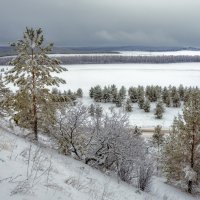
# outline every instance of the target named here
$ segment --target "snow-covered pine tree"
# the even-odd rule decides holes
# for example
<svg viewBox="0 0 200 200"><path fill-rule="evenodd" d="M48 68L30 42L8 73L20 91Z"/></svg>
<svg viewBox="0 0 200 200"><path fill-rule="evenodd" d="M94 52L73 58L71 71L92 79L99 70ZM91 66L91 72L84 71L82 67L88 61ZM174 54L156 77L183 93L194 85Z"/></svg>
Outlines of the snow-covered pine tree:
<svg viewBox="0 0 200 200"><path fill-rule="evenodd" d="M178 92L179 91L176 91L172 99L173 107L180 107L181 105L181 101L180 96Z"/></svg>
<svg viewBox="0 0 200 200"><path fill-rule="evenodd" d="M113 84L113 86L112 84L110 89L111 89L112 98L112 102L115 103L118 95L118 90L116 86L116 85Z"/></svg>
<svg viewBox="0 0 200 200"><path fill-rule="evenodd" d="M119 96L120 96L122 100L124 100L126 96L126 88L123 86L122 86L119 91Z"/></svg>
<svg viewBox="0 0 200 200"><path fill-rule="evenodd" d="M105 104L106 102L110 102L111 98L110 92L107 86L105 86L102 92L102 99L104 100Z"/></svg>
<svg viewBox="0 0 200 200"><path fill-rule="evenodd" d="M138 99L138 105L140 109L143 109L145 100L144 96L139 96Z"/></svg>
<svg viewBox="0 0 200 200"><path fill-rule="evenodd" d="M19 88L16 93L16 98L22 98L24 102L14 100L15 104L14 108L17 112L15 116L18 120L22 126L27 126L33 130L35 140L38 140L38 123L42 120L40 117L41 110L45 111L44 107L51 109L48 106L49 102L52 101L52 95L47 87L50 86L57 86L61 83L66 83L63 79L58 78L51 75L52 71L53 72L59 73L67 70L65 68L60 66L60 62L56 59L48 57L47 54L51 52L53 45L52 43L48 45L44 46L44 38L43 33L41 28L35 30L32 28L27 28L23 35L23 39L22 39L11 45L16 49L17 56L9 63L14 66L12 69L7 72L6 79L7 83L12 83ZM19 104L26 104L29 108L27 113L27 108L21 107L20 108ZM22 116L28 118L23 120L22 121Z"/></svg>
<svg viewBox="0 0 200 200"><path fill-rule="evenodd" d="M76 94L78 98L82 98L83 96L83 92L81 88L78 88L77 92L76 93Z"/></svg>
<svg viewBox="0 0 200 200"><path fill-rule="evenodd" d="M161 99L159 100L157 101L159 102L157 102L154 114L157 119L161 119L163 117L164 109L163 103Z"/></svg>
<svg viewBox="0 0 200 200"><path fill-rule="evenodd" d="M128 94L130 99L132 103L136 103L138 101L138 97L137 88L135 87L130 87L128 91Z"/></svg>
<svg viewBox="0 0 200 200"><path fill-rule="evenodd" d="M184 99L184 97L185 89L182 84L181 84L178 89L178 92L180 96L182 102Z"/></svg>
<svg viewBox="0 0 200 200"><path fill-rule="evenodd" d="M149 99L145 99L143 106L144 111L146 112L150 112L150 106L151 108L150 103Z"/></svg>
<svg viewBox="0 0 200 200"><path fill-rule="evenodd" d="M174 122L172 127L173 129L168 137L165 145L164 146L163 156L164 160L164 170L166 173L169 181L176 181L183 184L187 185L187 191L192 194L193 186L199 183L200 171L200 150L199 152L200 144L200 92L197 90L195 91L191 92L186 103L185 104L183 110L183 115L176 118Z"/></svg>
<svg viewBox="0 0 200 200"><path fill-rule="evenodd" d="M163 144L164 140L164 133L162 131L162 126L158 125L154 128L154 133L152 137L153 144L154 143L157 147L159 151L161 145Z"/></svg>
<svg viewBox="0 0 200 200"><path fill-rule="evenodd" d="M98 85L94 87L93 93L93 97L96 102L101 102L103 93L102 94L102 89L100 85Z"/></svg>
<svg viewBox="0 0 200 200"><path fill-rule="evenodd" d="M166 104L168 96L169 96L169 89L168 91L167 87L164 87L162 91L162 97L163 103L165 103Z"/></svg>
<svg viewBox="0 0 200 200"><path fill-rule="evenodd" d="M170 107L172 103L171 100L172 102L170 93L168 93L168 96L167 96L165 101L166 107Z"/></svg>
<svg viewBox="0 0 200 200"><path fill-rule="evenodd" d="M89 89L89 94L90 98L93 98L94 96L94 88L92 86L90 90Z"/></svg>
<svg viewBox="0 0 200 200"><path fill-rule="evenodd" d="M117 107L121 107L122 106L122 102L123 100L119 94L117 94L115 101L115 103Z"/></svg>
<svg viewBox="0 0 200 200"><path fill-rule="evenodd" d="M7 104L9 103L8 100L9 102L8 98L9 98L11 94L10 90L6 87L3 81L2 75L0 75L0 116L4 116L7 109L8 112Z"/></svg>
<svg viewBox="0 0 200 200"><path fill-rule="evenodd" d="M131 101L130 99L127 99L125 106L125 110L128 112L132 112L132 108Z"/></svg>
<svg viewBox="0 0 200 200"><path fill-rule="evenodd" d="M161 153L160 155L161 149L162 145L163 147L164 139L164 133L162 131L162 126L158 125L154 128L154 132L152 136L152 141L153 145L157 148L157 153L156 157L157 163L157 173L159 173L160 169L160 161Z"/></svg>

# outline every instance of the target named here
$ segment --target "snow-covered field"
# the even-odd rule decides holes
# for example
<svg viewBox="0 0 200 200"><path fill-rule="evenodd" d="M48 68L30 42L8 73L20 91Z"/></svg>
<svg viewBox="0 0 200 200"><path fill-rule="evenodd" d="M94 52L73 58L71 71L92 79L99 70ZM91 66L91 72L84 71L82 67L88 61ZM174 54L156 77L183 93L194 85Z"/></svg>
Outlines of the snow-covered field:
<svg viewBox="0 0 200 200"><path fill-rule="evenodd" d="M69 70L66 72L59 75L67 81L67 85L63 86L62 85L62 89L70 89L75 90L81 87L87 97L89 89L93 86L99 85L103 86L107 85L116 84L119 88L123 85L127 88L131 86L136 86L141 85L145 86L148 85L152 85L169 86L170 84L174 86L179 86L181 83L185 86L200 86L200 63L183 63L179 64L106 64L76 65L70 65L65 67Z"/></svg>
<svg viewBox="0 0 200 200"><path fill-rule="evenodd" d="M60 87L61 90L66 90L70 89L75 91L79 88L82 88L84 93L83 103L89 105L94 102L89 98L88 92L90 88L94 86L99 85L103 87L106 85L116 84L119 89L123 84L128 90L128 87L133 86L144 85L142 86L151 85L169 86L170 84L173 86L179 86L181 83L185 86L200 86L200 63L182 63L180 64L117 64L93 65L95 64L87 65L76 65L66 66L68 70L67 72L60 74L60 76L67 81L67 84ZM146 113L138 108L137 104L134 104L133 112L129 114L130 118L131 124L140 126L145 127L152 127L159 124L166 128L168 128L172 123L174 116L176 116L181 112L181 108L166 108L163 119L159 120L156 120L153 114L155 106L155 104L152 104L150 113ZM107 110L113 104L100 104Z"/></svg>
<svg viewBox="0 0 200 200"><path fill-rule="evenodd" d="M68 70L68 71L58 75L67 81L67 85L61 85L59 89L63 91L70 89L75 92L78 88L82 88L84 93L83 102L84 104L89 105L94 102L89 97L88 93L90 88L97 85L101 85L103 87L106 85L116 84L119 89L123 84L128 90L128 87L133 86L144 85L142 86L151 85L169 86L170 84L173 86L179 86L181 83L185 86L200 86L200 63L182 63L178 64L105 64L77 65L73 65L65 66ZM152 127L159 124L166 128L168 128L172 123L174 116L176 116L181 112L181 108L166 108L163 119L157 121L153 115L154 111L155 104L151 105L151 113L146 113L138 108L137 104L134 104L133 112L130 113L130 120L131 124L136 125L143 127ZM109 104L100 104L107 110L111 106L115 105ZM8 68L5 66L1 66L1 68Z"/></svg>
<svg viewBox="0 0 200 200"><path fill-rule="evenodd" d="M165 184L163 179L154 178L149 193L139 192L136 188L121 181L114 177L108 176L80 162L66 156L60 155L47 147L37 146L30 142L12 134L12 132L20 135L21 133L19 128L10 129L8 124L4 121L1 121L0 130L0 193L0 199L3 200L81 200L196 200L199 198L191 196L180 190L166 184ZM40 142L42 139L40 135Z"/></svg>

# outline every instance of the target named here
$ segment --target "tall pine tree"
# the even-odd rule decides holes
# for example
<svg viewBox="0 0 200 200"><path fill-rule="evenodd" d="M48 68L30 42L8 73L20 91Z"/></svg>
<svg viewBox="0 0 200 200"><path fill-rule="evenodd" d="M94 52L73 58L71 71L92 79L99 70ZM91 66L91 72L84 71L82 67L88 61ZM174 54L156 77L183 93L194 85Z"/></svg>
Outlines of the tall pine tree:
<svg viewBox="0 0 200 200"><path fill-rule="evenodd" d="M167 175L168 180L173 181L177 181L187 185L187 191L192 194L193 186L199 182L200 168L200 150L199 152L200 144L200 91L194 91L190 93L187 101L184 106L183 115L176 119L172 127L173 129L167 140L167 141L164 147L164 169Z"/></svg>
<svg viewBox="0 0 200 200"><path fill-rule="evenodd" d="M35 30L32 28L26 28L26 31L24 32L22 40L19 40L11 45L16 49L17 55L11 62L10 64L14 66L7 74L6 79L8 83L12 83L19 88L16 94L17 101L15 101L14 108L16 112L15 116L21 124L19 125L31 128L33 131L35 140L38 140L38 124L42 119L39 117L44 116L45 108L51 109L47 106L51 100L51 94L47 86L57 86L61 83L65 83L64 80L57 77L53 77L51 73L59 73L67 70L65 68L60 66L60 62L56 59L48 57L47 54L51 52L53 45L52 43L45 46L43 33L41 28ZM23 106L19 106L19 104L28 104L27 106ZM26 119L22 120L25 116ZM23 99L24 103L21 101ZM27 107L29 108L27 111Z"/></svg>

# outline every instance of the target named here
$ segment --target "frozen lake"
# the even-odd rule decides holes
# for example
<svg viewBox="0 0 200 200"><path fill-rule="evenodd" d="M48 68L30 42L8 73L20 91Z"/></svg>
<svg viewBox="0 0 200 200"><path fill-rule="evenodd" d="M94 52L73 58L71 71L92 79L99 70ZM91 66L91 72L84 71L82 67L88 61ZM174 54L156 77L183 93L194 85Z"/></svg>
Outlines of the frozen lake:
<svg viewBox="0 0 200 200"><path fill-rule="evenodd" d="M81 87L83 90L86 97L90 88L98 84L102 86L108 85L115 84L119 87L123 85L126 87L141 85L145 86L148 85L156 85L167 86L172 85L179 86L181 83L185 86L200 86L200 63L182 63L180 64L117 64L93 65L95 64L87 65L76 65L66 66L68 71L60 75L63 78L67 81L67 85L61 88L64 89L69 89L75 90Z"/></svg>

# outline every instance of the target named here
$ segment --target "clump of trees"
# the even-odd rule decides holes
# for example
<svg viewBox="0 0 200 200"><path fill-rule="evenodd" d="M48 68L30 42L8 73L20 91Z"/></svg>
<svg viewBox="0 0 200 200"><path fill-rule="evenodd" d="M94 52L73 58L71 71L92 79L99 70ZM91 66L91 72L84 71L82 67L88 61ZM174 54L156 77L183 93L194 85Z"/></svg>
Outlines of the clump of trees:
<svg viewBox="0 0 200 200"><path fill-rule="evenodd" d="M170 134L167 138L164 146L163 157L163 169L169 181L174 183L181 182L183 187L187 187L187 191L192 194L193 188L199 184L200 176L200 150L199 152L200 146L200 93L198 89L191 91L189 96L187 97L187 101L185 102L183 110L183 114L178 116L178 118L175 118L174 122L172 126Z"/></svg>
<svg viewBox="0 0 200 200"><path fill-rule="evenodd" d="M99 85L96 86L91 88L89 92L90 97L94 99L95 102L114 103L115 103L117 107L121 107L124 100L125 100L126 96L126 89L123 85L118 91L118 88L114 84L110 86L106 86L102 89L103 88Z"/></svg>
<svg viewBox="0 0 200 200"><path fill-rule="evenodd" d="M53 136L59 147L60 152L66 155L70 155L102 171L115 173L124 181L134 184L139 180L139 176L138 171L140 168L144 169L144 166L150 170L151 166L151 163L146 153L146 145L145 141L141 136L141 130L137 127L132 128L129 124L128 118L125 113L117 112L112 108L108 114L103 113L102 108L98 105L93 104L88 108L79 103L76 105L67 107L63 112L63 109L59 111L58 117L52 132Z"/></svg>
<svg viewBox="0 0 200 200"><path fill-rule="evenodd" d="M163 87L157 85L153 86L154 85L144 87L139 85L138 87L131 87L127 90L123 85L119 90L116 85L106 86L102 89L100 85L91 88L89 92L90 97L93 98L95 102L111 103L115 103L117 107L123 107L127 112L131 112L133 107L133 103L137 103L139 108L144 110L144 112L150 112L151 108L151 103L156 103L156 107L154 112L156 119L161 119L163 116L166 107L175 107L175 108L179 107L187 101L188 97L193 90L200 90L196 87L184 87L182 84L178 87L173 86Z"/></svg>

